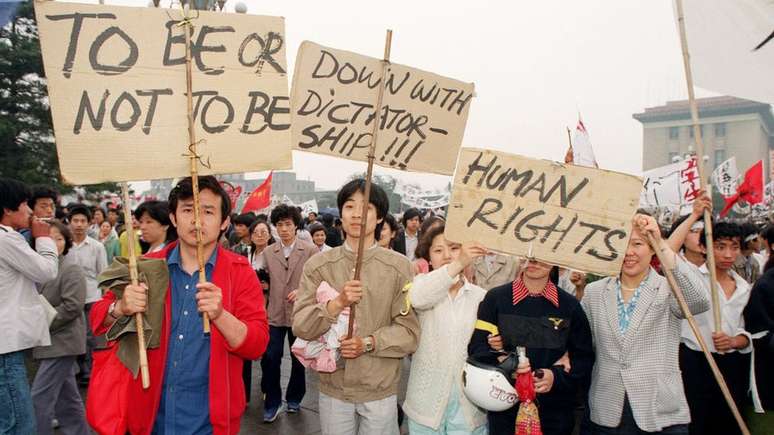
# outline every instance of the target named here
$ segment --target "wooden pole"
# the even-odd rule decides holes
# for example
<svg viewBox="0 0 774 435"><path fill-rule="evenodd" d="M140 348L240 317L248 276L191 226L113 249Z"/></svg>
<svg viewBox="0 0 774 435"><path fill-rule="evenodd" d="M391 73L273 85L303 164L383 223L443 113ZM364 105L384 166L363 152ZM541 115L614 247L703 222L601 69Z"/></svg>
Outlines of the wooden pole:
<svg viewBox="0 0 774 435"><path fill-rule="evenodd" d="M193 114L192 81L192 63L190 31L193 27L188 14L188 5L184 5L184 17L183 28L185 37L186 59L186 85L189 150L190 172L192 181L192 185L194 206L194 221L196 232L196 251L199 268L198 280L200 284L207 281L203 248L201 226L199 185L198 180L198 163L199 157L197 153L197 145ZM203 327L204 333L210 333L210 320L207 313L202 313Z"/></svg>
<svg viewBox="0 0 774 435"><path fill-rule="evenodd" d="M704 147L699 120L698 107L695 99L692 73L689 55L682 0L676 0L679 29L684 68L687 85L689 103L692 121L692 126L697 152L696 156L701 188L705 189L711 199L711 187L706 181L703 158L704 154ZM704 210L704 230L705 230L707 266L710 273L710 289L715 332L721 332L721 317L717 284L717 279L713 246L712 217L710 210Z"/></svg>
<svg viewBox="0 0 774 435"><path fill-rule="evenodd" d="M366 229L369 206L375 154L375 149L380 128L381 118L381 113L387 70L389 63L391 47L392 30L386 30L386 36L381 78L375 110L374 123L372 133L372 140L370 144L367 157L368 161L367 171L364 189L364 198L361 219L360 231L358 243L358 249L355 264L354 280L359 280L361 274L364 251L364 233ZM351 304L348 325L347 339L352 338L354 326L356 306Z"/></svg>
<svg viewBox="0 0 774 435"><path fill-rule="evenodd" d="M132 224L132 216L128 186L128 182L122 182L122 194L124 206L124 216L127 235L128 255L129 269L131 284L135 286L139 285L137 259L135 249L135 231ZM135 320L137 332L140 368L142 384L143 389L148 389L150 385L149 371L145 341L143 321L142 313L135 313Z"/></svg>
<svg viewBox="0 0 774 435"><path fill-rule="evenodd" d="M723 395L737 422L743 435L751 435L733 399L726 383L699 330L695 320L689 308L682 291L678 285L672 271L666 268L661 268L666 276L668 282L684 316L690 327L710 367L716 382L719 386ZM648 240L656 253L662 265L665 264L663 256L655 240L652 235L648 234Z"/></svg>

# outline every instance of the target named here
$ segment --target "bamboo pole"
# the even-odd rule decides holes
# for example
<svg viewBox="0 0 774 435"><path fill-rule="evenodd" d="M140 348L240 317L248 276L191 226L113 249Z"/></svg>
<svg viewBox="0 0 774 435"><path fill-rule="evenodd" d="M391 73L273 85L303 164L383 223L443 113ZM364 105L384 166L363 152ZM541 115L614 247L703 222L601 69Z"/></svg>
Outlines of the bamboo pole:
<svg viewBox="0 0 774 435"><path fill-rule="evenodd" d="M707 184L705 175L703 158L704 154L704 147L699 120L698 107L695 99L692 73L685 26L685 21L682 0L676 0L679 29L684 68L688 92L688 96L697 155L696 156L701 188L706 190L711 199L711 186ZM705 210L704 214L707 266L710 273L710 282L711 298L714 321L714 332L721 332L721 318L715 261L713 246L712 217L710 210Z"/></svg>
<svg viewBox="0 0 774 435"><path fill-rule="evenodd" d="M751 435L732 397L729 389L697 326L695 319L688 306L683 293L677 283L671 270L662 267L664 273L683 314L700 346L705 357L710 367L716 382L720 388L724 398L732 412L743 435ZM665 264L663 256L656 241L652 235L648 233L648 241L653 248L661 264Z"/></svg>
<svg viewBox="0 0 774 435"><path fill-rule="evenodd" d="M124 206L124 217L126 228L127 236L129 271L131 283L134 286L139 285L137 259L135 249L135 231L132 224L132 213L130 207L130 200L128 186L128 182L122 182L122 194ZM150 385L149 371L145 341L143 320L142 313L134 314L137 332L140 369L143 389L148 389Z"/></svg>
<svg viewBox="0 0 774 435"><path fill-rule="evenodd" d="M185 38L186 64L186 85L189 150L190 173L192 181L192 185L194 206L194 222L196 233L196 252L199 269L198 279L199 283L205 283L207 280L205 268L204 251L203 247L200 210L200 196L198 178L198 161L200 157L197 153L197 145L193 113L192 82L192 61L190 31L193 27L188 14L189 8L187 3L184 7L184 21L182 22ZM210 333L210 320L206 312L202 314L204 333Z"/></svg>
<svg viewBox="0 0 774 435"><path fill-rule="evenodd" d="M376 145L381 121L381 113L386 78L387 68L389 64L391 46L392 30L387 29L386 35L381 78L375 110L374 123L372 133L372 140L369 147L367 156L368 162L367 171L364 189L364 196L359 237L357 254L355 264L354 280L359 280L361 274L364 251L364 233L366 230L372 180ZM348 324L347 339L352 338L353 333L356 309L355 305L351 305Z"/></svg>

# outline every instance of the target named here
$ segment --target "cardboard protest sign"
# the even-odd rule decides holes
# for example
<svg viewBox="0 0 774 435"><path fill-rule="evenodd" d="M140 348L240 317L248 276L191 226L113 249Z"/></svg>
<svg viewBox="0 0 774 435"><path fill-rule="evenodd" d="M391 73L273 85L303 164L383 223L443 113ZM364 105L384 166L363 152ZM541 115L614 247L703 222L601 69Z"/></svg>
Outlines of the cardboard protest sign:
<svg viewBox="0 0 774 435"><path fill-rule="evenodd" d="M620 271L631 229L631 220L637 208L642 182L638 177L599 169L558 163L483 149L463 148L457 164L445 232L448 239L458 242L476 240L494 250L524 257L531 253L534 258L553 264L603 275L617 275Z"/></svg>
<svg viewBox="0 0 774 435"><path fill-rule="evenodd" d="M683 161L645 171L643 175L644 181L640 201L640 207L679 207L690 204L698 197L701 186L696 158L692 157Z"/></svg>
<svg viewBox="0 0 774 435"><path fill-rule="evenodd" d="M335 156L365 162L372 137L379 87L384 86L380 127L376 146L374 163L381 166L412 171L452 174L463 135L474 90L474 85L405 66L392 63L387 67L386 78L382 80L382 60L349 52L325 47L305 40L299 49L294 72L291 99L293 149Z"/></svg>
<svg viewBox="0 0 774 435"><path fill-rule="evenodd" d="M185 51L181 10L93 5L37 0L35 4L61 171L65 181L76 184L180 177L189 175L187 120ZM284 18L192 11L193 110L197 137L197 150L208 167L200 167L200 174L227 173L287 168L291 166L289 102L286 67Z"/></svg>

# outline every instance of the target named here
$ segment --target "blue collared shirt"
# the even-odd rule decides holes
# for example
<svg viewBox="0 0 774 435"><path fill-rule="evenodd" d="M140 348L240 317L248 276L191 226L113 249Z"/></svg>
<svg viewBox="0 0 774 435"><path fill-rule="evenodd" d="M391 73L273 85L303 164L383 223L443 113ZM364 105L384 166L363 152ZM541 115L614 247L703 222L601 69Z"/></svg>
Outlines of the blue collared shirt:
<svg viewBox="0 0 774 435"><path fill-rule="evenodd" d="M199 273L198 269L191 275L182 269L179 245L170 252L167 261L171 285L171 323L168 350L161 399L154 424L153 433L159 435L189 434L196 435L213 433L209 415L209 379L210 335L204 334L202 316L198 311L195 296ZM217 248L205 265L207 281L211 281L212 272L217 258Z"/></svg>

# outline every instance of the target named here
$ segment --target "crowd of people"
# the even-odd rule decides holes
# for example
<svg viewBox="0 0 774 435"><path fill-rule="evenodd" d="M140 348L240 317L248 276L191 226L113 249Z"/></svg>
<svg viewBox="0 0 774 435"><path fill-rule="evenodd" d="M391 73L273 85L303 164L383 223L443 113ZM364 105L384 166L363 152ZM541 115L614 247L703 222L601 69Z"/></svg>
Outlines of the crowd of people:
<svg viewBox="0 0 774 435"><path fill-rule="evenodd" d="M4 434L88 433L177 434L237 434L252 387L252 362L260 360L264 424L270 424L283 414L301 413L308 369L319 373L319 417L322 434L399 434L402 420L410 434L514 434L522 417L519 401L488 405L511 396L466 374L471 365L507 379L508 389L519 374L532 376L542 434L733 434L741 432L666 276L673 275L737 406L752 426L774 432L774 338L774 226L704 220L704 210L711 210L711 199L701 194L691 212L666 229L644 211L637 212L619 276L601 277L493 252L478 242L457 243L446 239L444 217L414 208L393 217L386 193L376 185L365 198L365 181L357 178L341 187L336 198L339 215L303 213L295 206L277 205L267 214L232 214L230 197L212 175L198 178L202 239L197 243L192 179L181 179L165 201L145 201L132 211L132 222L124 222L123 210L76 203L62 206L56 191L0 178L0 431ZM150 388L142 388L134 319L138 313L144 316ZM722 323L718 331L714 324L710 280L715 276ZM406 398L399 403L398 392L404 357L410 360ZM127 260L131 243L138 258L139 284L133 285ZM704 225L712 226L714 271L709 270ZM287 385L282 385L282 359L287 345L292 362ZM359 279L353 279L359 245L364 249ZM525 358L516 366L514 356L522 347ZM88 387L86 404L78 388Z"/></svg>

